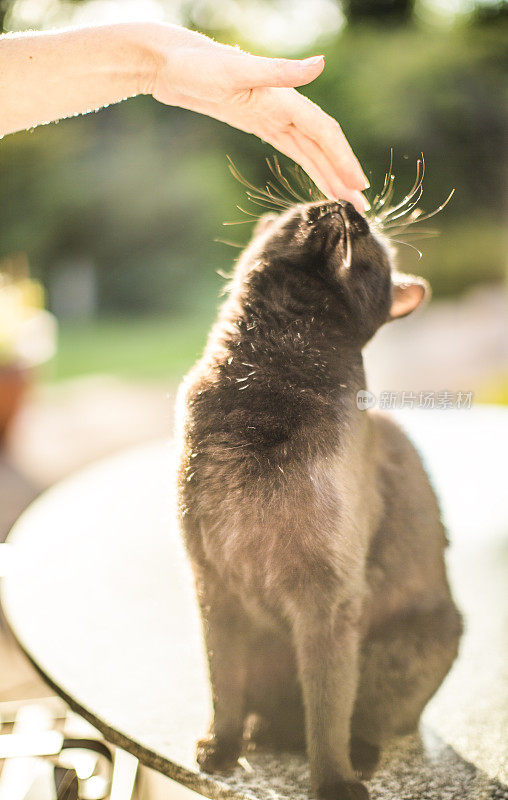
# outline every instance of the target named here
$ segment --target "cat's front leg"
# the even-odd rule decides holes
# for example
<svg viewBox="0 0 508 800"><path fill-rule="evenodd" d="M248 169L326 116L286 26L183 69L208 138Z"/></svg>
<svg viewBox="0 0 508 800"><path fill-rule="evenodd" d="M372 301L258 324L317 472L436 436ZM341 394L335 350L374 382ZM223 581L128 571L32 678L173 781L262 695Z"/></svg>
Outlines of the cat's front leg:
<svg viewBox="0 0 508 800"><path fill-rule="evenodd" d="M245 709L245 689L247 669L246 658L246 644L247 634L245 618L239 606L238 600L232 596L210 576L206 576L206 582L202 584L199 594L208 659L213 705L213 717L209 736L197 742L196 759L202 769L209 772L222 771L234 767L241 752L243 737Z"/></svg>
<svg viewBox="0 0 508 800"><path fill-rule="evenodd" d="M369 796L367 789L357 780L350 758L350 726L358 683L361 601L356 599L334 599L310 592L299 601L293 611L293 632L305 709L307 746L313 791L320 800L366 800Z"/></svg>

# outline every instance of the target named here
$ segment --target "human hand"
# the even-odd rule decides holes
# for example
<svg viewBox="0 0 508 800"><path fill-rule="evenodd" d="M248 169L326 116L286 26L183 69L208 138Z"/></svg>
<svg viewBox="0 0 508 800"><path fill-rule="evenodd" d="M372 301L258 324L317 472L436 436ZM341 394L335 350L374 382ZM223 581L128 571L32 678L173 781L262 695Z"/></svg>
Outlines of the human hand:
<svg viewBox="0 0 508 800"><path fill-rule="evenodd" d="M208 115L259 137L301 165L327 197L350 200L361 213L369 206L361 191L368 187L368 182L338 123L307 98L292 88L312 82L324 69L324 58L320 56L303 60L273 59L254 56L235 48L217 43L201 34L172 26L157 26L152 35L152 51L155 55L155 67L148 91L159 101Z"/></svg>

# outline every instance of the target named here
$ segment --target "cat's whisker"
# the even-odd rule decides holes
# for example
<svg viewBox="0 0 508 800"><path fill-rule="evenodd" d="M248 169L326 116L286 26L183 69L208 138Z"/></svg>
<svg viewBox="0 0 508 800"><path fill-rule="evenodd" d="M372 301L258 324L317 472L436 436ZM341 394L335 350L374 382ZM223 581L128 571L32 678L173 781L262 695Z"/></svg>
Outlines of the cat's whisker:
<svg viewBox="0 0 508 800"><path fill-rule="evenodd" d="M399 222L389 222L384 224L383 230L386 230L395 227L407 228L415 222L421 217L423 213L422 209L416 208L405 219Z"/></svg>
<svg viewBox="0 0 508 800"><path fill-rule="evenodd" d="M452 189L445 201L438 207L433 211L427 214L424 214L416 219L411 224L413 224L425 221L431 218L441 212L448 204L455 192L455 189Z"/></svg>
<svg viewBox="0 0 508 800"><path fill-rule="evenodd" d="M380 198L375 208L375 214L388 203L389 203L394 191L394 185L395 177L392 173L389 177L388 186L385 193Z"/></svg>
<svg viewBox="0 0 508 800"><path fill-rule="evenodd" d="M269 194L276 199L283 202L288 209L294 205L294 200L287 198L280 193L275 185L269 180L266 185L266 189Z"/></svg>
<svg viewBox="0 0 508 800"><path fill-rule="evenodd" d="M410 248L418 253L419 260L421 259L423 254L422 253L419 249L410 243L408 242L402 241L404 240L391 239L391 241L400 244L402 244Z"/></svg>
<svg viewBox="0 0 508 800"><path fill-rule="evenodd" d="M284 209L288 207L286 203L278 199L267 194L262 194L258 192L247 190L246 195L252 200L264 201L276 206Z"/></svg>
<svg viewBox="0 0 508 800"><path fill-rule="evenodd" d="M402 224L399 226L395 225L390 233L380 228L380 231L389 238L394 236L415 237L419 237L428 238L432 236L438 236L440 232L434 229L420 229L412 230L410 226L408 227Z"/></svg>
<svg viewBox="0 0 508 800"><path fill-rule="evenodd" d="M440 235L440 232L436 230L424 231L426 230L420 231L417 230L415 231L401 229L398 233L396 228L393 232L392 236L406 236L418 238L433 238Z"/></svg>
<svg viewBox="0 0 508 800"><path fill-rule="evenodd" d="M246 195L250 198L254 197L259 200L263 200L271 203L281 208L288 208L287 204L283 201L272 195L266 192L254 191L247 190Z"/></svg>
<svg viewBox="0 0 508 800"><path fill-rule="evenodd" d="M292 196L288 198L277 184L269 180L265 186L265 190L270 196L274 196L286 203L289 207L294 204L294 200ZM280 173L280 178L276 171L272 165L269 158L266 158L265 160L274 178L282 184L283 177L279 166L274 155L273 161L276 162ZM286 188L283 185L282 188Z"/></svg>
<svg viewBox="0 0 508 800"><path fill-rule="evenodd" d="M233 241L220 238L214 238L213 242L225 244L236 248L243 249L244 245L245 244L234 242ZM219 272L218 270L217 273L218 274L222 277L227 277Z"/></svg>
<svg viewBox="0 0 508 800"><path fill-rule="evenodd" d="M302 201L304 202L326 200L326 197L307 174L297 165L295 165L293 171L293 175L304 192L308 194L308 199Z"/></svg>
<svg viewBox="0 0 508 800"><path fill-rule="evenodd" d="M268 167L274 176L281 184L291 196L299 202L305 202L304 198L303 198L296 192L287 179L282 173L278 160L275 155L273 158L273 163L268 159L266 159Z"/></svg>
<svg viewBox="0 0 508 800"><path fill-rule="evenodd" d="M286 197L279 192L278 189L272 181L268 181L266 185L267 191L277 198L283 201L288 207L292 207L295 203L294 199Z"/></svg>
<svg viewBox="0 0 508 800"><path fill-rule="evenodd" d="M419 193L419 200L423 193L423 181L425 174L425 161L423 151L420 157L417 161L416 176L415 181L410 191L405 196L401 202L386 211L381 217L382 219L386 219L392 215L395 212L403 208L406 204L411 202L415 194ZM410 206L414 207L418 201L418 200ZM410 209L406 209L405 213Z"/></svg>
<svg viewBox="0 0 508 800"><path fill-rule="evenodd" d="M391 178L393 178L392 174L393 160L394 151L392 146L390 149L390 157L388 169L385 173L385 176L383 186L381 192L377 195L375 197L372 204L372 210L377 211L380 206L379 205L385 194L388 189L388 185Z"/></svg>
<svg viewBox="0 0 508 800"><path fill-rule="evenodd" d="M416 201L415 199L404 208L403 209L401 203L380 217L381 223L382 225L389 224L400 218L404 217L412 211L417 205L421 199L423 192L423 188L421 185L417 191ZM392 216L395 210L402 208L399 212L399 213ZM406 198L404 205L408 202Z"/></svg>
<svg viewBox="0 0 508 800"><path fill-rule="evenodd" d="M251 192L256 194L269 200L276 200L273 195L261 187L256 186L250 182L241 174L232 160L229 156L226 156L228 161L230 171L235 179L239 181L248 190L247 193Z"/></svg>
<svg viewBox="0 0 508 800"><path fill-rule="evenodd" d="M280 213L282 210L281 206L274 204L270 204L270 201L263 198L256 197L248 193L250 202L262 207L267 211L270 212Z"/></svg>
<svg viewBox="0 0 508 800"><path fill-rule="evenodd" d="M223 221L222 224L224 226L232 226L246 224L250 224L255 220L249 219L247 220L227 221ZM255 217L258 218L260 217Z"/></svg>
<svg viewBox="0 0 508 800"><path fill-rule="evenodd" d="M391 167L393 156L393 148L390 151L390 168L387 172L386 170L385 173L383 184L381 191L375 195L372 201L371 206L373 212L377 210L378 205L385 193L391 172Z"/></svg>
<svg viewBox="0 0 508 800"><path fill-rule="evenodd" d="M256 214L251 211L252 210L245 209L239 205L237 203L236 208L243 213L257 220L260 219L261 214Z"/></svg>
<svg viewBox="0 0 508 800"><path fill-rule="evenodd" d="M422 212L420 209L416 209L411 215L411 218L402 226L398 223L388 224L384 226L384 230L398 227L404 230L417 223L426 221L441 212L449 202L455 191L454 188L443 203L431 212L427 213Z"/></svg>
<svg viewBox="0 0 508 800"><path fill-rule="evenodd" d="M425 239L438 235L438 231L413 231L412 227L417 222L426 221L444 209L454 194L453 189L444 202L430 213L425 213L417 206L423 196L423 182L426 171L425 157L422 151L416 163L416 174L413 184L401 201L389 208L394 192L395 177L392 171L394 154L390 147L390 159L381 190L374 198L368 216L372 225L385 235L391 242L404 245L414 250L422 257L421 251L407 240L413 238ZM279 214L287 211L296 203L328 200L301 167L295 164L292 171L294 180L303 193L298 192L282 171L277 156L266 160L269 169L275 181L269 179L264 188L255 186L241 174L228 155L229 168L234 177L246 188L246 194L250 202L269 212ZM223 222L224 227L245 224L259 219L262 216L237 205L238 210L247 215L250 219ZM346 224L345 237L345 265L350 264L352 257L350 236ZM237 243L222 239L215 240L236 247L241 247Z"/></svg>
<svg viewBox="0 0 508 800"><path fill-rule="evenodd" d="M235 179L239 181L243 185L253 190L257 191L259 189L252 184L241 174L232 160L229 155L226 156L228 163L229 169Z"/></svg>

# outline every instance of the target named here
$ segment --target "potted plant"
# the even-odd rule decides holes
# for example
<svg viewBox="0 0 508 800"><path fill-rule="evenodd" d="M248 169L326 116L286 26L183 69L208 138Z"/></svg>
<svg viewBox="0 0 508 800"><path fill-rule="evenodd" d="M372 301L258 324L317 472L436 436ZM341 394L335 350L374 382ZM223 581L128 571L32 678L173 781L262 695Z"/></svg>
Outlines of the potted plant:
<svg viewBox="0 0 508 800"><path fill-rule="evenodd" d="M54 355L56 343L56 321L52 314L44 309L44 291L40 284L29 277L26 256L18 255L9 258L0 264L0 442L10 422L21 403L36 367L46 361Z"/></svg>

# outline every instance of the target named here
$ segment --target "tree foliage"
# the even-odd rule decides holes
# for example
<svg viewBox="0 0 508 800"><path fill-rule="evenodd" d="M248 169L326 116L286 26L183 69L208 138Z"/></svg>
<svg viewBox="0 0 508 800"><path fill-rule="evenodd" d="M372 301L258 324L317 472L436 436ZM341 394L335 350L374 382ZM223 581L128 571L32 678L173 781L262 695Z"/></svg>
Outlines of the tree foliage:
<svg viewBox="0 0 508 800"><path fill-rule="evenodd" d="M0 257L14 251L26 251L35 274L49 285L55 273L71 260L87 258L96 268L101 309L139 311L182 310L212 303L220 285L214 271L228 270L236 252L213 239L247 240L251 224L222 228L222 221L248 219L235 206L245 204L244 192L227 171L226 153L253 182L267 179L265 157L274 151L255 139L208 118L161 106L144 96L94 114L7 137L0 142ZM430 276L435 292L454 293L475 282L502 278L504 271L503 205L506 197L506 161L503 155L508 131L506 88L503 80L506 26L501 17L496 25L479 24L438 31L411 22L395 26L351 25L325 45L327 69L315 83L302 90L339 120L376 187L382 179L390 146L395 150L396 184L401 195L409 185L417 156L423 149L428 166L423 205L434 207L455 187L455 198L434 226L442 231L441 238L422 242L423 261L418 264L410 250L400 255L403 268ZM361 0L350 1L349 14L360 13Z"/></svg>

